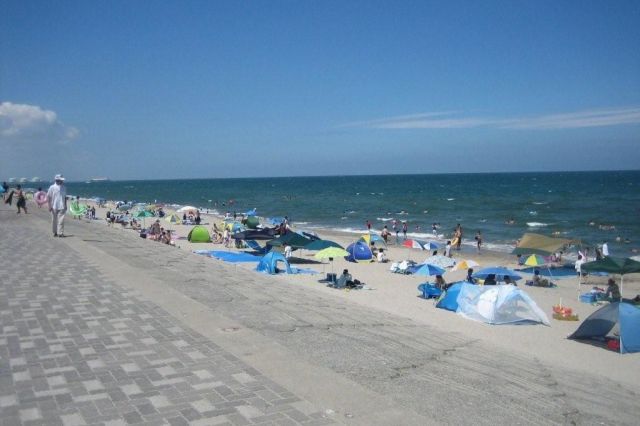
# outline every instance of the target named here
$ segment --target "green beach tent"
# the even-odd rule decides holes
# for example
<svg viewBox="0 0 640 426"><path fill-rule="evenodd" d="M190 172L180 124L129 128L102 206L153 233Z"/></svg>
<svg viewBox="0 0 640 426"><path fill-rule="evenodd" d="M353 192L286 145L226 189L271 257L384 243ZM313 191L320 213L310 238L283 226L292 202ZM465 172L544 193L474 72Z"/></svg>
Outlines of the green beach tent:
<svg viewBox="0 0 640 426"><path fill-rule="evenodd" d="M192 228L188 235L188 241L194 243L205 243L212 242L208 231L204 226L198 225Z"/></svg>

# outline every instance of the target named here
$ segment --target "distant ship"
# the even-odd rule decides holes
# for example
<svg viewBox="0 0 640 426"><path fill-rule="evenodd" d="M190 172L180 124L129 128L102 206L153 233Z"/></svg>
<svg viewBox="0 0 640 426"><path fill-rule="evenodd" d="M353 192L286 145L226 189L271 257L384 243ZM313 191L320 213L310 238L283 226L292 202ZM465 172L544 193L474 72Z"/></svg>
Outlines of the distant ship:
<svg viewBox="0 0 640 426"><path fill-rule="evenodd" d="M91 178L89 182L100 182L109 181L109 178L105 177L94 177L96 178Z"/></svg>
<svg viewBox="0 0 640 426"><path fill-rule="evenodd" d="M38 183L43 181L38 177L34 177L29 181L32 183Z"/></svg>
<svg viewBox="0 0 640 426"><path fill-rule="evenodd" d="M19 179L19 183L24 183L28 182L28 179L24 177L23 177Z"/></svg>
<svg viewBox="0 0 640 426"><path fill-rule="evenodd" d="M16 182L16 178L12 178L14 177L10 178L9 179L9 183L14 183Z"/></svg>

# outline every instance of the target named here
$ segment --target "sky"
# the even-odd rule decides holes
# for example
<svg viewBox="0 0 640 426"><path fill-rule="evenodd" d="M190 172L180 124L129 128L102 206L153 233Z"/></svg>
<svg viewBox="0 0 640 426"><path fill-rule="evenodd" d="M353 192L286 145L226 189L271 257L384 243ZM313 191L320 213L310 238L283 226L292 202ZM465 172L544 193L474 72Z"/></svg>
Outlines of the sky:
<svg viewBox="0 0 640 426"><path fill-rule="evenodd" d="M114 180L140 179L375 174L639 169L640 155L640 2L636 1L300 1L64 1L0 0L0 178L64 175L72 181L104 176Z"/></svg>

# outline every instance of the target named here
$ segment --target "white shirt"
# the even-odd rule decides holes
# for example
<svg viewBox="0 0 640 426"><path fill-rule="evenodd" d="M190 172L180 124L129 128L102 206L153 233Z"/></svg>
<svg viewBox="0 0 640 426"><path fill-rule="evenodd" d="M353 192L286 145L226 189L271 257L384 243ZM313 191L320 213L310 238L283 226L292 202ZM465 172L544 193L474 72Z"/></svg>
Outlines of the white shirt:
<svg viewBox="0 0 640 426"><path fill-rule="evenodd" d="M292 247L288 245L286 245L284 249L284 255L287 259L291 257L292 255Z"/></svg>
<svg viewBox="0 0 640 426"><path fill-rule="evenodd" d="M47 199L49 207L55 210L66 210L66 189L63 185L59 185L55 183L49 187L47 194Z"/></svg>
<svg viewBox="0 0 640 426"><path fill-rule="evenodd" d="M609 253L608 244L606 243L605 242L602 246L602 252L603 256L607 256L611 255Z"/></svg>

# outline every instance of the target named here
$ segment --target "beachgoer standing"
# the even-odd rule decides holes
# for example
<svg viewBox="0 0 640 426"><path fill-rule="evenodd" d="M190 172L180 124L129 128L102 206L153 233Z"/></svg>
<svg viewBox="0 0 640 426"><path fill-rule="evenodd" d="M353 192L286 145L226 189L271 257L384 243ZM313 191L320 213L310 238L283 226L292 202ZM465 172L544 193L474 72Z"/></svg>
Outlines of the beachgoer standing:
<svg viewBox="0 0 640 426"><path fill-rule="evenodd" d="M64 175L58 174L54 178L54 184L52 184L48 190L47 195L48 208L52 215L52 229L54 237L64 237L64 219L67 208L67 203L66 188L64 185Z"/></svg>
<svg viewBox="0 0 640 426"><path fill-rule="evenodd" d="M437 227L436 223L433 223L432 226L432 232L435 237L437 234Z"/></svg>
<svg viewBox="0 0 640 426"><path fill-rule="evenodd" d="M381 233L381 237L382 237L385 243L388 243L388 238L390 234L388 229L387 226L388 225L385 225Z"/></svg>
<svg viewBox="0 0 640 426"><path fill-rule="evenodd" d="M371 229L371 225L372 226L370 221L368 220L366 220L366 226L368 231L372 230Z"/></svg>
<svg viewBox="0 0 640 426"><path fill-rule="evenodd" d="M458 223L456 227L455 236L455 237L457 240L456 246L456 250L460 250L461 248L462 239L463 235L463 231L462 226Z"/></svg>
<svg viewBox="0 0 640 426"><path fill-rule="evenodd" d="M477 245L477 252L479 253L481 252L482 240L482 236L481 231L478 231L476 234L475 238Z"/></svg>
<svg viewBox="0 0 640 426"><path fill-rule="evenodd" d="M402 224L402 230L404 239L408 238L407 237L407 235L408 225L406 221L403 221Z"/></svg>
<svg viewBox="0 0 640 426"><path fill-rule="evenodd" d="M41 206L45 204L46 204L46 193L41 189L43 188L39 187L37 192L34 195L34 199L39 208L43 207Z"/></svg>
<svg viewBox="0 0 640 426"><path fill-rule="evenodd" d="M604 241L602 245L602 254L604 257L608 257L610 255L607 241Z"/></svg>
<svg viewBox="0 0 640 426"><path fill-rule="evenodd" d="M580 278L581 274L581 267L584 262L585 264L585 262L582 255L578 255L578 257L576 261L574 266L577 274Z"/></svg>
<svg viewBox="0 0 640 426"><path fill-rule="evenodd" d="M21 187L21 185L17 185L16 189L13 194L17 197L17 201L16 205L18 210L16 214L20 214L20 209L24 210L24 213L27 214L26 201L25 193L24 192Z"/></svg>
<svg viewBox="0 0 640 426"><path fill-rule="evenodd" d="M445 256L447 257L451 257L451 242L452 241L448 240L445 247Z"/></svg>

